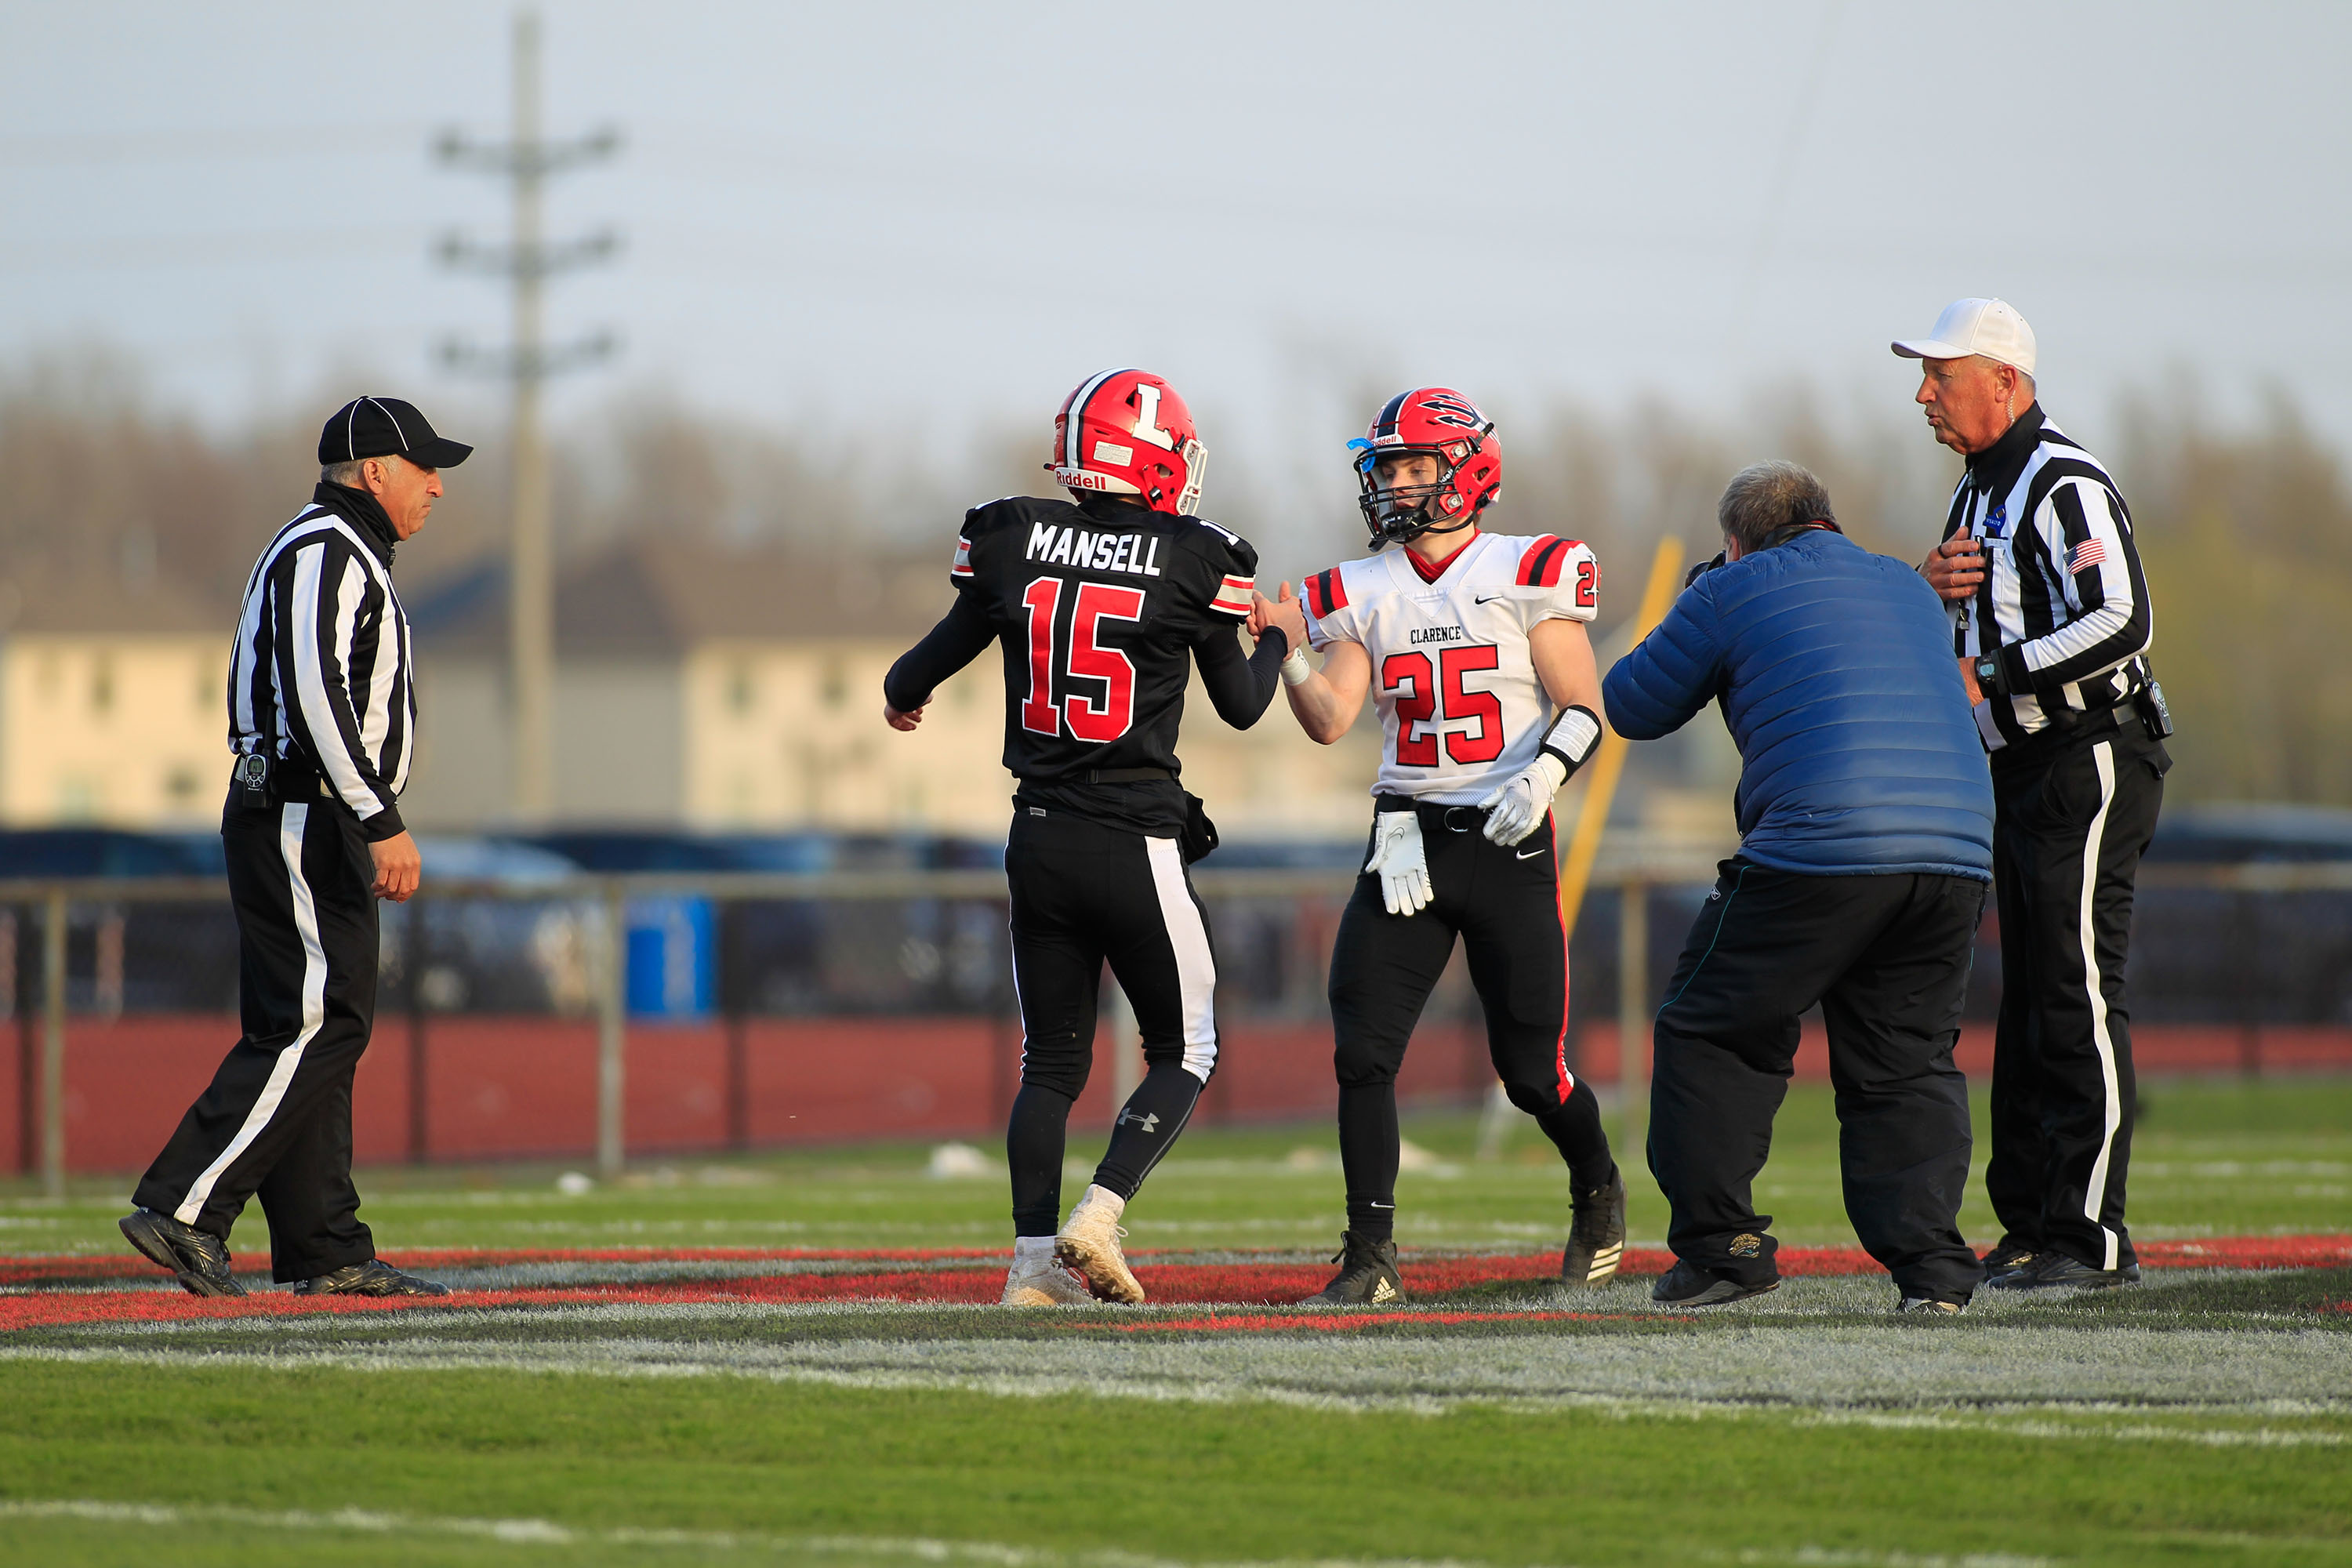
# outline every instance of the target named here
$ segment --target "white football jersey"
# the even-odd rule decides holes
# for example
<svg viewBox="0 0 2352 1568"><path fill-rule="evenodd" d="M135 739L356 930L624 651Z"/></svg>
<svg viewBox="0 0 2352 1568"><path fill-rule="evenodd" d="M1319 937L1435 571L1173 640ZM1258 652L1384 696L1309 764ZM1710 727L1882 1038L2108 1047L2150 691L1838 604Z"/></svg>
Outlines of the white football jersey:
<svg viewBox="0 0 2352 1568"><path fill-rule="evenodd" d="M1482 533L1449 561L1434 581L1424 579L1419 561L1400 546L1314 574L1303 585L1310 645L1319 652L1339 640L1360 643L1371 657L1372 689L1384 730L1381 765L1373 793L1410 796L1444 805L1474 805L1532 762L1557 710L1537 677L1527 640L1530 628L1551 617L1590 622L1597 612L1599 566L1591 550L1580 541Z"/></svg>

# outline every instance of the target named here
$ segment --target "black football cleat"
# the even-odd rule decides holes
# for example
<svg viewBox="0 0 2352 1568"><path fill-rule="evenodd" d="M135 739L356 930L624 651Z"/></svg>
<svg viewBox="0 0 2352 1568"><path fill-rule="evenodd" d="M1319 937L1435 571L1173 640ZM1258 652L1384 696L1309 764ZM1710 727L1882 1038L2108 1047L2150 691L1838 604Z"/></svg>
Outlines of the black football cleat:
<svg viewBox="0 0 2352 1568"><path fill-rule="evenodd" d="M1755 1286L1745 1285L1684 1260L1680 1260L1657 1281L1651 1293L1654 1301L1665 1306L1696 1307L1725 1305L1778 1289L1781 1281L1777 1278Z"/></svg>
<svg viewBox="0 0 2352 1568"><path fill-rule="evenodd" d="M1339 1273L1320 1291L1303 1301L1301 1305L1326 1306L1382 1305L1402 1300L1398 1249L1392 1240L1372 1241L1350 1232L1343 1233L1342 1251L1332 1260L1340 1265Z"/></svg>
<svg viewBox="0 0 2352 1568"><path fill-rule="evenodd" d="M118 1222L122 1234L140 1253L172 1272L187 1293L199 1297L226 1298L243 1297L247 1293L233 1276L231 1252L223 1239L182 1223L171 1215L139 1207Z"/></svg>
<svg viewBox="0 0 2352 1568"><path fill-rule="evenodd" d="M1563 1250L1560 1282L1565 1289L1575 1290L1601 1285L1616 1274L1621 1264L1626 1234L1625 1212L1626 1195L1621 1173L1613 1173L1607 1185L1572 1194L1573 1212L1570 1239Z"/></svg>
<svg viewBox="0 0 2352 1568"><path fill-rule="evenodd" d="M291 1289L297 1295L348 1295L370 1297L442 1296L450 1293L446 1286L404 1273L373 1258L366 1262L344 1267L323 1276L298 1282Z"/></svg>
<svg viewBox="0 0 2352 1568"><path fill-rule="evenodd" d="M2045 1251L2033 1255L2030 1261L1989 1281L1992 1288L2009 1290L2025 1290L2055 1288L2102 1289L2139 1282L2140 1271L2137 1263L2126 1264L2115 1269L2103 1269L2057 1251Z"/></svg>

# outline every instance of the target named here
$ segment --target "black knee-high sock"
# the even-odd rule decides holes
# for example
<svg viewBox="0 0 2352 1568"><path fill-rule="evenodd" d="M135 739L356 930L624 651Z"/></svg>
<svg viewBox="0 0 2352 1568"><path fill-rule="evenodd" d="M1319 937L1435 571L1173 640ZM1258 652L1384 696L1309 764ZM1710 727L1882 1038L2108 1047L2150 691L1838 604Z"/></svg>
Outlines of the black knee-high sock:
<svg viewBox="0 0 2352 1568"><path fill-rule="evenodd" d="M1369 1240L1385 1240L1392 1238L1395 1187L1400 1160L1399 1131L1393 1082L1340 1087L1339 1104L1339 1131L1347 1198L1348 1229Z"/></svg>
<svg viewBox="0 0 2352 1568"><path fill-rule="evenodd" d="M1060 1189L1067 1120L1074 1101L1069 1097L1040 1085L1024 1084L1016 1097L1009 1121L1006 1142L1016 1236L1054 1236L1060 1226Z"/></svg>
<svg viewBox="0 0 2352 1568"><path fill-rule="evenodd" d="M1094 1182L1123 1199L1131 1199L1147 1175L1165 1154L1189 1120L1203 1085L1192 1073L1173 1062L1151 1065L1116 1120L1107 1152L1096 1173Z"/></svg>
<svg viewBox="0 0 2352 1568"><path fill-rule="evenodd" d="M1536 1117L1538 1126L1559 1149L1569 1167L1574 1190L1582 1192L1606 1185L1616 1169L1594 1091L1580 1079L1577 1079L1568 1101Z"/></svg>

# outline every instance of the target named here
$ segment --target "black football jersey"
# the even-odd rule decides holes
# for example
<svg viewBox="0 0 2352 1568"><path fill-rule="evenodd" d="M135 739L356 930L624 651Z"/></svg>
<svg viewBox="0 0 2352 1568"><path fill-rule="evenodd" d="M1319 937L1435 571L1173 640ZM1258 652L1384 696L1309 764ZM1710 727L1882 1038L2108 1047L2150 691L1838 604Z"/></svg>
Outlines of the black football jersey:
<svg viewBox="0 0 2352 1568"><path fill-rule="evenodd" d="M950 578L960 595L984 614L1003 649L1005 688L1004 767L1028 784L1076 784L1078 775L1097 770L1153 768L1179 771L1176 745L1195 647L1213 633L1229 637L1251 607L1256 556L1250 543L1211 521L1089 497L1085 503L1013 496L970 510L957 542Z"/></svg>

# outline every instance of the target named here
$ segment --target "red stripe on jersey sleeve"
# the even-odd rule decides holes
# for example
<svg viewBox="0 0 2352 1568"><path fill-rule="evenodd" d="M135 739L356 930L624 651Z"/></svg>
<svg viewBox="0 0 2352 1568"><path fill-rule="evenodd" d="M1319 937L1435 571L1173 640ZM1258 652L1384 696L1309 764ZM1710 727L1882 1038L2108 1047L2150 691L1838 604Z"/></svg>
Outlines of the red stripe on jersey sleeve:
<svg viewBox="0 0 2352 1568"><path fill-rule="evenodd" d="M951 577L971 577L973 574L970 560L971 544L969 540L959 537L950 570Z"/></svg>
<svg viewBox="0 0 2352 1568"><path fill-rule="evenodd" d="M1255 578L1241 577L1228 574L1223 578L1219 591L1212 601L1211 608L1214 611L1238 616L1247 616L1252 607Z"/></svg>
<svg viewBox="0 0 2352 1568"><path fill-rule="evenodd" d="M1536 539L1522 555L1516 579L1517 584L1525 586L1554 587L1558 585L1560 564L1568 551L1558 537L1547 534Z"/></svg>
<svg viewBox="0 0 2352 1568"><path fill-rule="evenodd" d="M1349 605L1341 570L1335 567L1316 574L1306 580L1311 612L1319 618L1328 616Z"/></svg>

